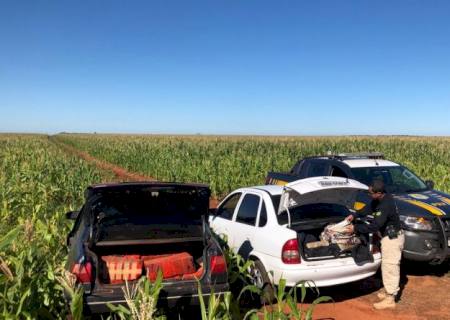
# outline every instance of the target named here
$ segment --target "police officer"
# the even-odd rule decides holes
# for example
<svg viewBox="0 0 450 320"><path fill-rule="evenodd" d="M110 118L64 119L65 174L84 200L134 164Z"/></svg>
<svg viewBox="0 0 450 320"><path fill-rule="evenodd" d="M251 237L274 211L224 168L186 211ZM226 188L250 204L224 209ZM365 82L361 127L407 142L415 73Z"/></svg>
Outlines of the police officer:
<svg viewBox="0 0 450 320"><path fill-rule="evenodd" d="M400 222L393 197L386 193L383 181L379 180L375 180L369 188L368 192L372 199L371 203L365 207L363 211L357 214L349 215L346 220L352 221L356 217L365 216L371 219L365 219L365 223L358 223L348 226L348 232L354 232L363 234L380 232L382 236L381 243L381 250L382 260L381 267L384 290L378 293L378 297L381 301L373 305L375 309L395 308L395 297L399 291L400 273L400 264L401 256L404 245L404 235L400 226Z"/></svg>

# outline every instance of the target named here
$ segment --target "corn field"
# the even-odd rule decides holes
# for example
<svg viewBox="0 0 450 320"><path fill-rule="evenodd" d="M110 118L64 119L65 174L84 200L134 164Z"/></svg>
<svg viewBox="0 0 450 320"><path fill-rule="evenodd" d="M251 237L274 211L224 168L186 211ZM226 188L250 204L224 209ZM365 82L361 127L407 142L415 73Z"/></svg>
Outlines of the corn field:
<svg viewBox="0 0 450 320"><path fill-rule="evenodd" d="M78 158L69 156L50 142L46 136L28 135L0 135L0 284L0 319L57 319L66 317L63 302L62 289L55 279L59 271L64 267L66 257L65 240L71 226L65 219L65 212L77 209L81 206L86 185L109 178Z"/></svg>
<svg viewBox="0 0 450 320"><path fill-rule="evenodd" d="M268 171L289 171L300 157L324 154L329 151L336 152L357 152L376 151L383 152L386 158L407 166L425 180L433 180L439 190L450 192L450 138L392 137L242 137L207 136L99 135L63 135L56 136L57 139L89 153L93 156L125 168L130 171L148 175L164 181L202 182L210 185L215 196L220 198L232 190L244 186L263 184Z"/></svg>
<svg viewBox="0 0 450 320"><path fill-rule="evenodd" d="M330 150L336 152L378 151L384 152L387 158L406 165L424 179L434 180L438 190L450 192L450 138L383 137L251 137L186 136L78 135L61 134L56 136L0 134L0 319L63 319L69 310L64 306L62 288L57 279L66 261L65 241L72 224L65 219L64 212L77 209L82 205L84 188L90 184L114 180L113 174L97 168L74 155L67 154L55 142L68 144L97 158L125 168L129 171L151 176L159 180L202 182L210 184L215 196L219 198L237 187L249 185L262 184L268 170L288 171L299 157L324 153Z"/></svg>

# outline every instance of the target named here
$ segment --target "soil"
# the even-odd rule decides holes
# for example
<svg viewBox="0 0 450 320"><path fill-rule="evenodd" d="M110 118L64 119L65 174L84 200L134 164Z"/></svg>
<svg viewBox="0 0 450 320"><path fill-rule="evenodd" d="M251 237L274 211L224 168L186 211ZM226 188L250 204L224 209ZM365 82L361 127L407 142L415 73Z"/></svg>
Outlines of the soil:
<svg viewBox="0 0 450 320"><path fill-rule="evenodd" d="M373 320L377 319L390 320L420 320L424 319L443 320L450 320L450 262L446 261L442 266L432 266L421 263L402 263L401 270L401 290L396 308L385 310L375 310L371 305L378 301L376 294L382 287L380 271L374 276L364 280L344 285L320 289L320 295L333 297L334 302L320 304L315 307L312 319L319 320L337 320L356 319ZM101 170L113 172L118 181L156 181L153 177L130 172L120 167L98 159L85 152L63 143L52 140L67 152L74 154L93 164ZM316 297L309 293L303 306L304 310L308 308ZM216 208L219 203L218 199L210 198L210 208Z"/></svg>
<svg viewBox="0 0 450 320"><path fill-rule="evenodd" d="M380 271L373 277L357 282L339 286L320 289L320 296L331 296L335 303L325 303L317 305L313 314L313 319L320 320L367 319L367 320L378 319L388 320L393 319L409 320L424 319L442 320L450 318L450 263L448 262L440 266L432 266L422 263L404 262L401 267L401 290L396 308L385 310L375 310L371 305L379 301L376 294L382 286ZM303 308L307 308L315 297L308 297L309 301Z"/></svg>

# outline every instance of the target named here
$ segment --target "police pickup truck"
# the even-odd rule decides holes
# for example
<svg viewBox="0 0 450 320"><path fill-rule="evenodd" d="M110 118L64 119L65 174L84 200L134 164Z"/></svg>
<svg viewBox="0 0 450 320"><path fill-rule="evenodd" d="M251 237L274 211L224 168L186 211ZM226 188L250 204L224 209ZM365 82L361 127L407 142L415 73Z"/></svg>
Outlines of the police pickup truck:
<svg viewBox="0 0 450 320"><path fill-rule="evenodd" d="M450 257L450 195L434 190L434 181L424 181L407 168L399 164L385 159L383 153L343 153L309 157L300 159L289 172L284 173L276 172L269 172L266 178L266 184L284 185L295 180L319 176L335 176L353 179L368 185L375 179L382 179L386 186L387 192L391 193L395 200L405 234L405 246L403 252L403 257L408 260L428 262L432 264L440 264ZM367 194L360 193L358 200L355 204L355 209L360 211L370 200Z"/></svg>

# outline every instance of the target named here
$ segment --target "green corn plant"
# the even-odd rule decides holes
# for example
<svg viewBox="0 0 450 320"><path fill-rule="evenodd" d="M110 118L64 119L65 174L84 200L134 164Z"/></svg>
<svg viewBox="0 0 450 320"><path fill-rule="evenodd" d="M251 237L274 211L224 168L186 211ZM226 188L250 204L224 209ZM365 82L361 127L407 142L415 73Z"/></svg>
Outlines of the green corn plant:
<svg viewBox="0 0 450 320"><path fill-rule="evenodd" d="M301 281L297 283L288 291L286 291L286 279L280 278L275 297L276 302L268 306L264 306L262 314L264 320L282 320L286 319L307 320L311 320L313 315L314 309L317 304L334 300L328 296L320 296L320 293L318 289L312 281ZM311 305L305 310L302 309L307 292L307 287L317 295L316 299L312 301ZM250 319L258 319L260 313L259 311L251 310ZM301 291L301 298L298 302L297 291L299 288Z"/></svg>
<svg viewBox="0 0 450 320"><path fill-rule="evenodd" d="M232 297L232 293L228 292L217 294L214 291L212 287L208 297L208 304L206 305L200 282L197 279L198 294L200 306L200 312L202 320L206 320L221 319L226 320L239 319L238 306Z"/></svg>
<svg viewBox="0 0 450 320"><path fill-rule="evenodd" d="M289 291L286 295L285 300L288 307L290 311L289 315L289 319L294 319L299 320L303 319L308 320L312 319L313 312L317 304L325 302L333 301L332 297L326 296L320 296L320 292L313 281L300 281L293 287ZM307 292L307 288L308 288L315 293L317 297L312 302L310 306L304 312L303 307ZM301 296L300 301L298 301L297 292L298 287L301 291Z"/></svg>
<svg viewBox="0 0 450 320"><path fill-rule="evenodd" d="M70 301L70 306L69 306L71 318L73 320L83 320L83 297L84 291L82 287L76 284L76 280L75 276L66 270L60 269L59 274L55 277L58 282L62 287L62 288L68 296Z"/></svg>
<svg viewBox="0 0 450 320"><path fill-rule="evenodd" d="M119 305L113 305L109 303L107 305L113 314L123 320L142 320L165 319L165 315L157 315L157 303L160 292L162 288L162 282L163 276L161 270L158 270L157 277L153 283L149 281L147 277L141 277L136 284L131 286L126 280L123 290L127 306Z"/></svg>

